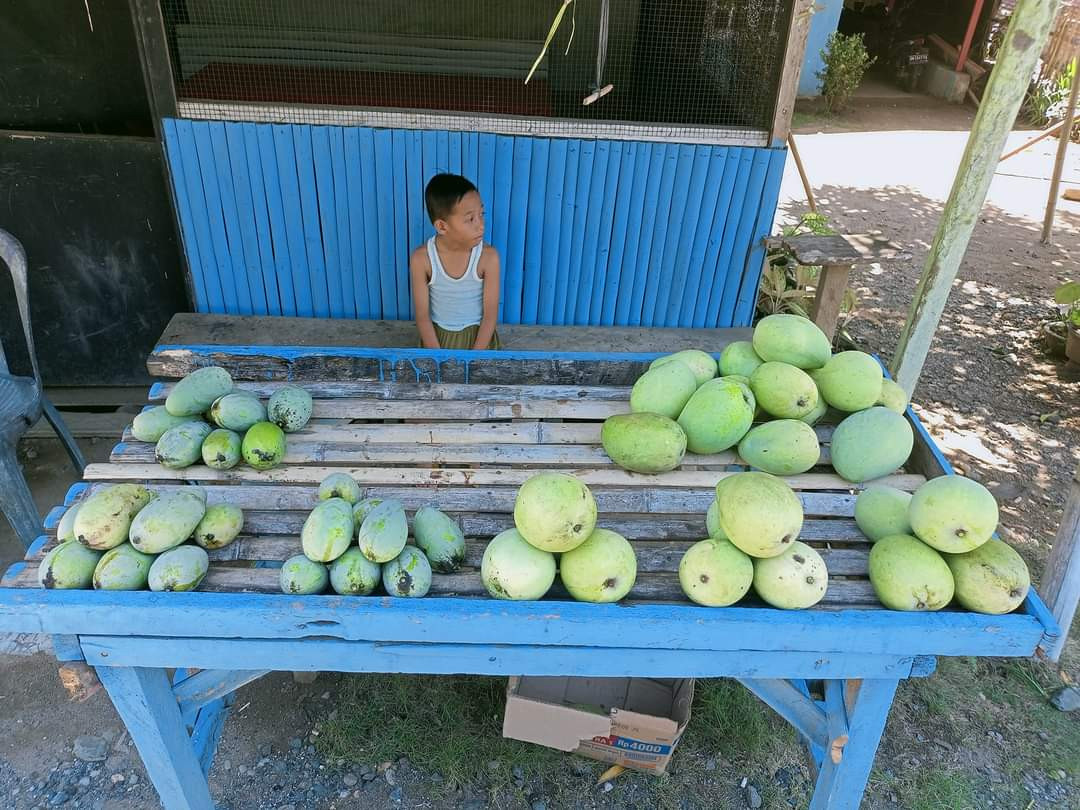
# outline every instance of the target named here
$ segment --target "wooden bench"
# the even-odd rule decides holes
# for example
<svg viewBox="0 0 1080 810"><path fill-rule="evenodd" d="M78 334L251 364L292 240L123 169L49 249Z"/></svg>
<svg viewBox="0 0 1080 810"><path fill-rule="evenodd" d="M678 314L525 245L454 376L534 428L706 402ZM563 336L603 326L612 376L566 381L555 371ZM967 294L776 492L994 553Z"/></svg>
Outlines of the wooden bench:
<svg viewBox="0 0 1080 810"><path fill-rule="evenodd" d="M601 420L628 407L626 385L563 385L535 378L547 369L577 380L634 376L651 355L435 352L415 349L326 349L373 373L366 379L326 379L311 348L217 344L207 356L173 344L155 349L149 364L176 376L200 362L223 362L243 387L265 397L287 378L308 388L315 398L314 418L306 429L290 436L284 465L263 473L244 467L218 472L200 465L173 472L152 463L152 448L125 435L107 464L89 465L85 482L71 487L65 507L112 481L143 481L158 491L194 482L206 485L209 503L230 502L245 509L245 531L231 546L212 553L212 567L199 591L191 593L48 591L37 588L36 564L54 543L60 507L49 513L44 534L0 582L0 630L54 634L58 658L85 662L96 670L135 742L166 808L212 808L206 777L234 690L272 670L736 678L799 730L813 759L817 780L811 808L857 809L897 685L904 678L930 675L938 655L1029 656L1056 638L1057 626L1034 591L1014 614L990 617L956 610L903 614L882 609L867 578L868 543L851 518L857 487L839 478L828 465L829 425L816 428L824 447L818 467L788 479L803 501L807 518L801 538L820 550L830 570L829 592L821 604L807 611L776 611L749 597L736 607L709 610L684 599L675 572L684 549L705 535L704 516L719 478L745 468L734 452L687 457L681 469L651 477L615 468L597 445ZM366 495L399 498L408 511L433 503L458 517L469 540L464 569L435 577L429 597L413 599L281 595L274 566L300 550L299 529L316 500L316 486L331 470L353 474ZM486 597L477 569L486 539L511 525L515 490L528 476L545 469L572 471L594 490L602 525L623 533L636 548L640 575L627 600L618 606L568 602L558 589L541 602L502 602ZM909 409L917 444L906 467L884 480L906 490L952 470ZM172 384L164 382L151 389L150 402L161 402ZM464 366L472 383L430 381L457 375ZM714 332L718 347L732 336Z"/></svg>

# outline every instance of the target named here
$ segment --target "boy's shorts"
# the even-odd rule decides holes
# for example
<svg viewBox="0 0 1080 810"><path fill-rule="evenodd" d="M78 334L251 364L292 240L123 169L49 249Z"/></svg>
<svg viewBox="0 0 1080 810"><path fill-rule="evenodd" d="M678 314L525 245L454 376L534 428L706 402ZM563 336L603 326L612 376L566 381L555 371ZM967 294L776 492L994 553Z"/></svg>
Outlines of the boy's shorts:
<svg viewBox="0 0 1080 810"><path fill-rule="evenodd" d="M474 346L479 329L479 325L470 326L458 331L452 331L444 329L437 324L433 324L440 347L445 349L466 350L471 350ZM502 348L497 329L493 334L488 346L488 350L496 350ZM422 342L418 342L418 346L422 347Z"/></svg>

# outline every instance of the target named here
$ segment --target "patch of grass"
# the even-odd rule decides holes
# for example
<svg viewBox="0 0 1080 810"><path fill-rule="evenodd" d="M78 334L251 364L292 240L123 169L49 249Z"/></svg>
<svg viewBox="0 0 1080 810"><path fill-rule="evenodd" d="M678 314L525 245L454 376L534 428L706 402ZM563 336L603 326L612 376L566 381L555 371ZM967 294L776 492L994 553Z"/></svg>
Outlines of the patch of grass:
<svg viewBox="0 0 1080 810"><path fill-rule="evenodd" d="M408 676L369 676L348 676L340 681L337 718L323 723L317 746L328 758L375 764L403 757L422 768L438 771L450 786L464 785L482 776L491 787L509 787L512 783L512 767L518 766L531 776L561 761L565 765L565 754L540 747L502 738L502 723L506 684L505 678ZM490 762L498 763L496 768L487 767Z"/></svg>
<svg viewBox="0 0 1080 810"><path fill-rule="evenodd" d="M977 810L976 789L969 776L960 772L936 768L918 774L911 796L901 798L901 805L915 810Z"/></svg>
<svg viewBox="0 0 1080 810"><path fill-rule="evenodd" d="M736 754L741 757L752 758L771 746L777 731L777 723L772 721L770 709L736 681L727 679L697 680L695 687L695 697L690 724L686 735L687 741L707 751L722 751L729 755ZM781 720L781 724L786 728L790 728Z"/></svg>

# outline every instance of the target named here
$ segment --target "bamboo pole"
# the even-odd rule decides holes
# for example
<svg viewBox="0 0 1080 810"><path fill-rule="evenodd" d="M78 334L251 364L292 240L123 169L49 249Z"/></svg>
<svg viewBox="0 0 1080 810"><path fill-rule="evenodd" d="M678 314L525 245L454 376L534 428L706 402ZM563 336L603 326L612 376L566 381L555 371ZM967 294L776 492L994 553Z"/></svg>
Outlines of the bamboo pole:
<svg viewBox="0 0 1080 810"><path fill-rule="evenodd" d="M1001 156L999 163L1008 159L1025 150L1031 146L1050 136L1059 131L1064 124L1064 121L1059 121L1058 123L1044 130L1031 139L1007 153Z"/></svg>
<svg viewBox="0 0 1080 810"><path fill-rule="evenodd" d="M1042 244L1050 244L1052 229L1057 204L1057 200L1064 163L1071 137L1073 123L1080 87L1080 77L1076 74L1080 66L1080 58L1074 57L1073 62L1073 74L1070 95L1063 120L1047 203L1042 232Z"/></svg>
<svg viewBox="0 0 1080 810"><path fill-rule="evenodd" d="M1018 0L995 66L990 76L948 199L943 212L891 366L894 378L910 396L916 386L939 321L990 185L998 160L1025 94L1041 50L1047 39L1058 5L1058 0Z"/></svg>
<svg viewBox="0 0 1080 810"><path fill-rule="evenodd" d="M808 206L811 212L816 213L817 211L816 202L803 164L794 139L793 133L789 132L787 140L807 197Z"/></svg>

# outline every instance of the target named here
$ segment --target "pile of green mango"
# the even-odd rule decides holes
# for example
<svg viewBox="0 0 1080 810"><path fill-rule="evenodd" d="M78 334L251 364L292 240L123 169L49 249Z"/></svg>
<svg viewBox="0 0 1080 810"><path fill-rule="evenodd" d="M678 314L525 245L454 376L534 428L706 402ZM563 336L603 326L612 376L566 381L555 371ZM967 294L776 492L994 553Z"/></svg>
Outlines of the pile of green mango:
<svg viewBox="0 0 1080 810"><path fill-rule="evenodd" d="M381 585L389 596L413 598L426 596L431 586L433 573L453 573L465 559L465 539L461 528L453 518L433 507L422 507L413 515L411 543L408 517L399 501L364 497L359 485L346 473L333 473L321 482L317 492L318 503L305 520L301 533L302 553L285 560L280 573L280 589L286 594L320 594L329 588L340 595L370 595Z"/></svg>
<svg viewBox="0 0 1080 810"><path fill-rule="evenodd" d="M88 497L68 508L57 525L58 545L48 552L38 567L38 580L43 588L68 589L184 591L198 589L209 568L208 550L221 549L235 540L243 526L243 510L228 504L208 505L205 489L193 486L155 493L137 484L118 484L94 490Z"/></svg>
<svg viewBox="0 0 1080 810"><path fill-rule="evenodd" d="M140 441L155 443L155 459L168 469L182 469L201 461L212 469L225 470L233 468L242 460L254 469L268 470L282 462L286 449L285 434L303 429L311 418L313 399L305 389L295 386L285 386L276 391L264 405L255 394L235 389L231 374L221 367L211 366L198 369L180 380L169 394L164 405L148 408L136 416L131 427L132 435Z"/></svg>

